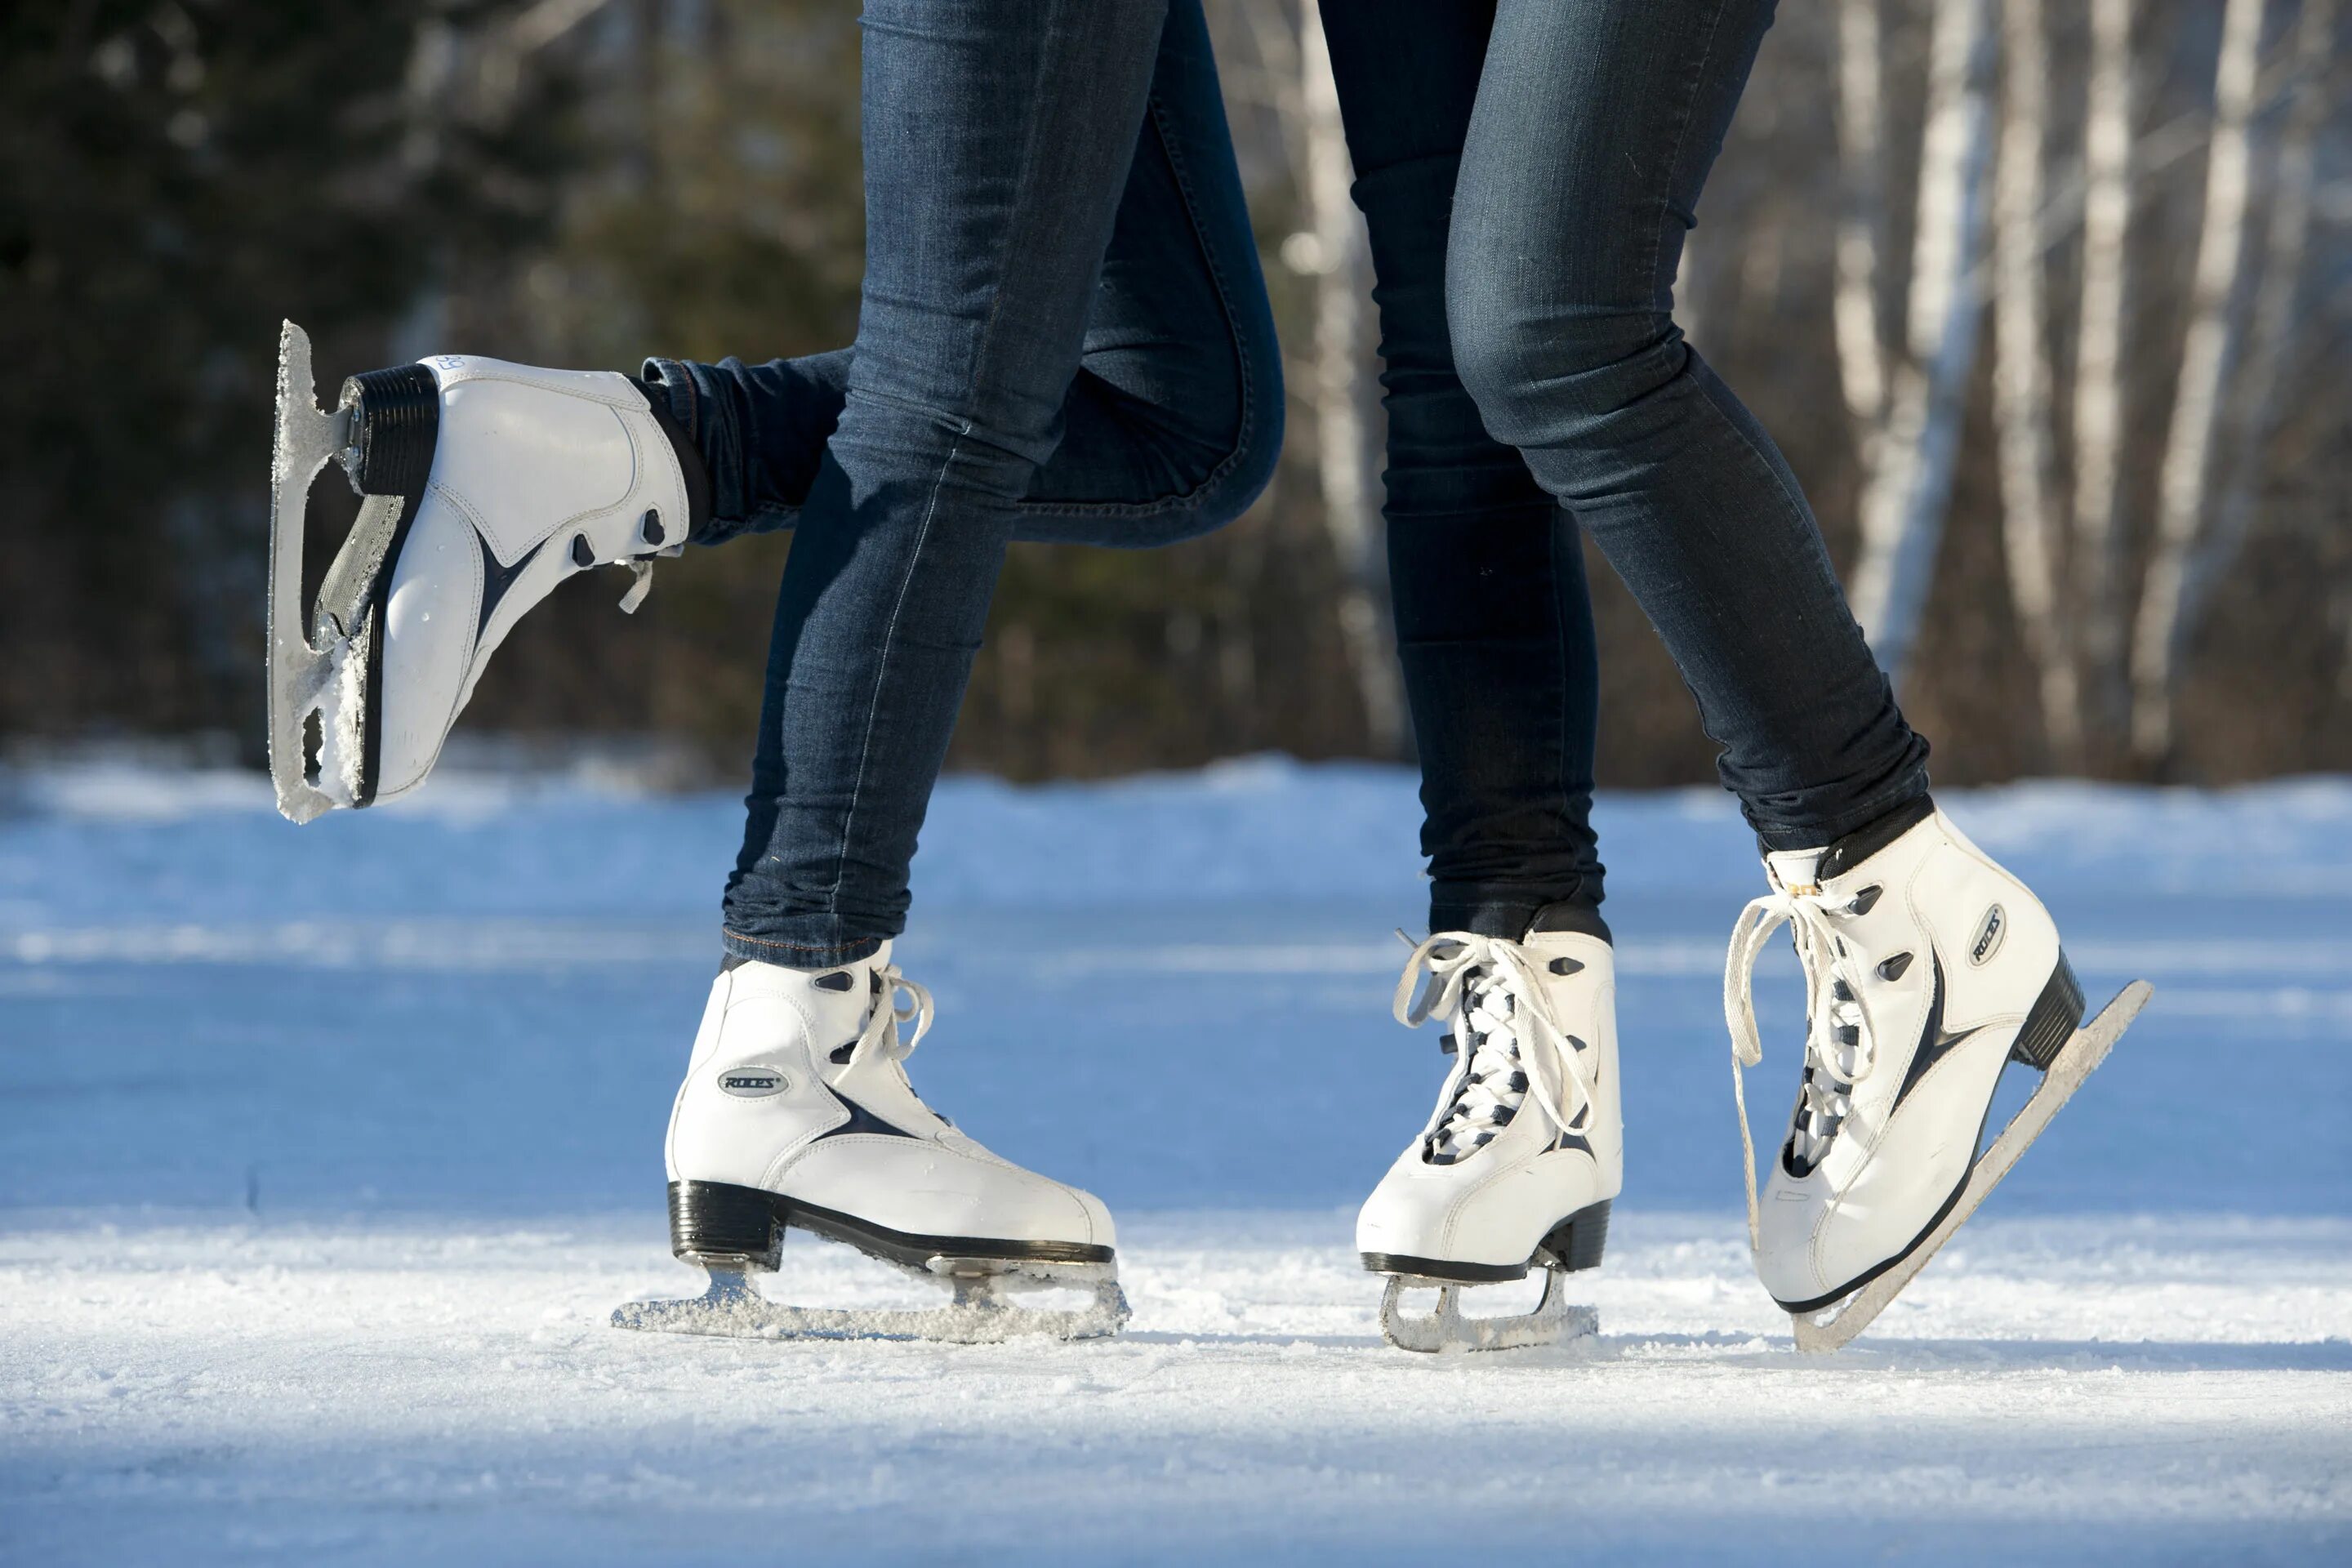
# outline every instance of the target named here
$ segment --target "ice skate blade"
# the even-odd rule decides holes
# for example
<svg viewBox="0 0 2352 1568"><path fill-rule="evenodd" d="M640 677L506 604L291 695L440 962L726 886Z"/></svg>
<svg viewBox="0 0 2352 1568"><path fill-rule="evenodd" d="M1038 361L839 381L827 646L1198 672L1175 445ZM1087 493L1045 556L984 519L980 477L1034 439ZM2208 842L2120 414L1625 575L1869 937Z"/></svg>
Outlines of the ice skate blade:
<svg viewBox="0 0 2352 1568"><path fill-rule="evenodd" d="M311 344L304 330L289 321L282 324L276 395L267 645L269 722L268 747L278 809L291 821L305 822L348 800L338 798L343 759L334 753L350 736L339 733L331 717L347 704L351 645L362 628L339 626L318 647L301 605L304 521L310 486L326 462L350 445L349 412L324 413L316 405ZM322 716L316 771L304 728L314 712Z"/></svg>
<svg viewBox="0 0 2352 1568"><path fill-rule="evenodd" d="M1005 1265L991 1260L936 1258L929 1270L953 1287L952 1302L935 1309L865 1310L803 1308L771 1302L756 1289L746 1268L709 1265L709 1286L703 1296L626 1303L612 1313L613 1327L638 1331L772 1340L870 1340L975 1344L1043 1336L1069 1341L1115 1336L1130 1314L1115 1274L1104 1265ZM1088 1287L1094 1298L1086 1307L1070 1310L1034 1310L1005 1300L999 1289L1008 1280Z"/></svg>
<svg viewBox="0 0 2352 1568"><path fill-rule="evenodd" d="M377 711L389 578L429 477L439 410L437 384L428 371L411 366L370 373L348 380L332 415L316 405L310 342L301 328L288 321L281 331L272 475L271 545L267 655L271 771L280 812L299 824L335 807L372 805L378 786L381 729ZM302 596L307 503L312 481L330 458L339 459L362 504L324 575L311 614L303 615Z"/></svg>
<svg viewBox="0 0 2352 1568"><path fill-rule="evenodd" d="M1546 1267L1543 1294L1536 1308L1528 1313L1493 1318L1469 1318L1460 1310L1461 1282L1408 1275L1390 1275L1380 1310L1380 1323L1384 1339L1393 1347L1425 1353L1454 1353L1544 1346L1597 1334L1597 1315L1592 1308L1567 1303L1562 1268ZM1402 1310L1401 1298L1407 1289L1436 1289L1438 1305L1432 1313L1414 1315Z"/></svg>
<svg viewBox="0 0 2352 1568"><path fill-rule="evenodd" d="M2136 981L2126 985L2110 1004L2073 1036L2052 1060L2040 1087L1976 1163L1956 1202L1911 1252L1836 1306L1813 1313L1790 1315L1797 1348L1802 1352L1823 1353L1839 1349L1859 1335L1885 1308L1993 1190L2132 1023L2153 994L2148 982Z"/></svg>

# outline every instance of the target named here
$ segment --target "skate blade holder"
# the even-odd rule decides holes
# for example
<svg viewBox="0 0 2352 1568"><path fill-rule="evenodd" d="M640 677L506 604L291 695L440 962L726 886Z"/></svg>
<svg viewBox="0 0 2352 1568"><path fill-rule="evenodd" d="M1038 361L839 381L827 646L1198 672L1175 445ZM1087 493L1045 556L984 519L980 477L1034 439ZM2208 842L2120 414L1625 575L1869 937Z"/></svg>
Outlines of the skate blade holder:
<svg viewBox="0 0 2352 1568"><path fill-rule="evenodd" d="M340 460L357 490L359 429L355 408L347 398L331 414L317 406L311 343L303 329L289 321L282 324L277 388L267 641L270 760L278 808L290 821L306 822L334 807L353 805L360 770L365 672L373 626L365 588L392 539L404 501L398 496L368 496L319 595L315 618L302 605L305 516L310 485L330 458Z"/></svg>
<svg viewBox="0 0 2352 1568"><path fill-rule="evenodd" d="M2144 980L2129 983L2101 1012L2074 1033L2048 1061L2042 1083L1977 1162L1947 1214L1899 1261L1838 1302L1811 1312L1790 1314L1798 1351L1817 1355L1843 1348L1869 1326L1974 1212L2106 1055L2152 996L2152 985Z"/></svg>
<svg viewBox="0 0 2352 1568"><path fill-rule="evenodd" d="M948 1284L952 1293L949 1304L930 1309L840 1309L795 1307L771 1301L757 1290L750 1263L707 1260L709 1285L701 1297L629 1302L613 1311L612 1326L630 1330L775 1340L879 1340L978 1344L1030 1337L1077 1340L1114 1336L1130 1315L1113 1265L1049 1263L943 1257L933 1257L921 1268L892 1263L904 1273ZM1036 1308L1008 1298L1006 1289L1077 1289L1087 1293L1087 1304L1074 1309Z"/></svg>
<svg viewBox="0 0 2352 1568"><path fill-rule="evenodd" d="M1462 1311L1462 1292L1476 1287L1462 1281L1404 1274L1390 1274L1380 1310L1380 1325L1386 1342L1397 1348L1426 1353L1456 1353L1546 1346L1592 1336L1598 1332L1597 1312L1592 1307L1568 1303L1564 1268L1544 1265L1542 1294L1535 1308L1525 1313L1477 1318ZM1433 1289L1438 1295L1433 1311L1417 1314L1406 1311L1402 1300L1405 1291Z"/></svg>

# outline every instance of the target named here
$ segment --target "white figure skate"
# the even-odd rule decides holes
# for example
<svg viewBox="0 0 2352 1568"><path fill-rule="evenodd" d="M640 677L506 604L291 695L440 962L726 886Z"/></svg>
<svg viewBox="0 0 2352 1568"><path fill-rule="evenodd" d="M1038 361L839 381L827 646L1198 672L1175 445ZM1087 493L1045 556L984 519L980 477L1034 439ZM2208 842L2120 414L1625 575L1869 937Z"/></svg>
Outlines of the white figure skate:
<svg viewBox="0 0 2352 1568"><path fill-rule="evenodd" d="M674 1109L667 1145L673 1253L710 1274L703 1297L628 1303L612 1315L616 1328L769 1338L908 1339L983 1343L1027 1334L1081 1339L1115 1334L1129 1314L1116 1275L1114 1224L1099 1199L1000 1159L930 1110L913 1090L901 1064L930 1025L930 996L891 966L887 943L873 959L814 973L756 963L739 963L718 975ZM952 1302L936 1309L863 1311L772 1304L752 1287L752 1273L776 1270L787 1227L825 1237L952 1288ZM1074 1288L1091 1292L1087 1305L1067 1311L1024 1307L1000 1293L1005 1285Z"/></svg>
<svg viewBox="0 0 2352 1568"><path fill-rule="evenodd" d="M336 806L366 806L414 788L425 779L493 652L516 624L559 583L595 564L627 564L638 574L623 608L641 601L654 555L678 553L689 528L689 500L678 454L636 386L620 374L554 371L451 354L350 378L331 416L317 409L308 335L289 321L282 326L274 462L268 647L271 767L281 813L300 823ZM339 460L363 502L307 617L301 605L304 519L310 485L330 457Z"/></svg>
<svg viewBox="0 0 2352 1568"><path fill-rule="evenodd" d="M1800 1349L1824 1352L1846 1343L1875 1317L1996 1184L2144 1005L2150 987L2136 981L2084 1029L2084 996L2042 904L1925 800L1822 850L1768 854L1765 866L1773 890L1747 906L1731 943L1724 988L1746 1164L1751 1245L1763 1284L1791 1318ZM1744 1100L1744 1068L1761 1059L1751 994L1753 965L1767 939L1784 922L1790 927L1808 987L1808 1032L1800 1093L1787 1136L1759 1195ZM2004 1066L2014 1060L2044 1075L2040 1089L1980 1159L1983 1131Z"/></svg>
<svg viewBox="0 0 2352 1568"><path fill-rule="evenodd" d="M1428 1352L1542 1345L1598 1330L1592 1310L1566 1304L1564 1276L1600 1264L1612 1201L1622 1187L1622 1133L1617 1067L1612 949L1601 936L1533 931L1523 942L1445 931L1416 946L1396 991L1395 1016L1410 1027L1434 1017L1450 1026L1444 1047L1454 1058L1428 1123L1391 1168L1360 1211L1356 1237L1366 1269L1390 1277L1381 1309L1381 1331L1391 1345ZM1537 1267L1545 1269L1544 1295L1531 1313L1479 1319L1463 1314L1459 1296L1467 1286L1520 1279ZM1417 1317L1403 1310L1402 1292L1429 1287L1439 1292L1434 1313Z"/></svg>

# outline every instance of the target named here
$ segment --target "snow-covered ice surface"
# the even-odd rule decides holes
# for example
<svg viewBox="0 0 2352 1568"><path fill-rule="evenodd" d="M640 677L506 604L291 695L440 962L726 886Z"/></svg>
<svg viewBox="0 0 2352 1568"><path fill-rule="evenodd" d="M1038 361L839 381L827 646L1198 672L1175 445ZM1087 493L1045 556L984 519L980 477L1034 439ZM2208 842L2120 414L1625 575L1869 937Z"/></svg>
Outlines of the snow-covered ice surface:
<svg viewBox="0 0 2352 1568"><path fill-rule="evenodd" d="M81 766L0 779L0 1562L36 1563L1437 1561L2324 1562L2352 1552L2352 782L2308 780L2216 795L2043 785L1947 797L1957 817L2045 893L2095 1001L2145 973L2156 1003L1979 1215L1851 1351L1801 1361L1747 1266L1719 998L1721 943L1757 873L1735 813L1711 794L1607 798L1600 809L1621 958L1630 1153L1590 1346L1434 1360L1382 1349L1349 1244L1352 1206L1426 1111L1443 1058L1385 1018L1403 926L1417 921L1411 781L1391 771L1250 762L1186 777L1029 791L954 780L933 809L903 963L938 992L943 1021L911 1064L924 1091L1004 1153L1092 1187L1118 1207L1133 1325L1119 1342L1081 1345L772 1344L624 1334L604 1325L619 1300L698 1288L665 1247L658 1135L715 956L712 903L740 820L728 800L638 797L578 781L440 778L419 803L290 828L254 777ZM813 1304L927 1304L918 1286L797 1235L772 1294ZM1783 1024L1754 1083L1764 1137L1795 1069L1793 966L1780 959L1759 1000Z"/></svg>

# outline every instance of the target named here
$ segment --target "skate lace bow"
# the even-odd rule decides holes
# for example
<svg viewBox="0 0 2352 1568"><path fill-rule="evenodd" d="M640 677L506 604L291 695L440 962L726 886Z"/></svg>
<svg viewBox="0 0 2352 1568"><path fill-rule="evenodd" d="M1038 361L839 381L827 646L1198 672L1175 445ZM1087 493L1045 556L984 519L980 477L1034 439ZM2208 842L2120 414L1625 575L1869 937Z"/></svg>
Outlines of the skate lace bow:
<svg viewBox="0 0 2352 1568"><path fill-rule="evenodd" d="M1799 1158L1817 1163L1850 1110L1853 1087L1867 1075L1874 1062L1874 1045L1848 962L1841 957L1836 922L1858 911L1853 894L1827 894L1816 886L1780 889L1751 900L1742 911L1729 942L1724 984L1725 1016L1730 1032L1751 1249L1760 1247L1760 1218L1754 1150L1744 1099L1744 1071L1761 1061L1762 1050L1753 1002L1753 970L1763 947L1782 925L1790 926L1805 979L1807 994L1807 1075L1791 1136Z"/></svg>
<svg viewBox="0 0 2352 1568"><path fill-rule="evenodd" d="M1431 1018L1460 1024L1451 1092L1424 1139L1430 1152L1456 1158L1486 1141L1477 1135L1506 1123L1530 1093L1549 1121L1563 1134L1577 1135L1564 1103L1568 1086L1574 1085L1581 1105L1596 1099L1590 1068L1568 1042L1538 976L1520 943L1464 933L1440 933L1415 945L1396 989L1391 1009L1399 1023L1416 1028Z"/></svg>
<svg viewBox="0 0 2352 1568"><path fill-rule="evenodd" d="M933 1000L926 986L905 977L896 965L884 965L873 971L878 984L878 992L866 1024L855 1043L849 1061L860 1062L877 1051L894 1060L904 1062L928 1031L933 1019ZM900 1026L913 1025L911 1033L901 1039Z"/></svg>

